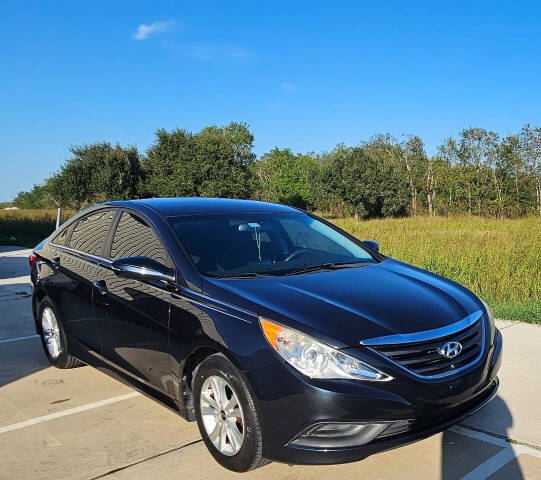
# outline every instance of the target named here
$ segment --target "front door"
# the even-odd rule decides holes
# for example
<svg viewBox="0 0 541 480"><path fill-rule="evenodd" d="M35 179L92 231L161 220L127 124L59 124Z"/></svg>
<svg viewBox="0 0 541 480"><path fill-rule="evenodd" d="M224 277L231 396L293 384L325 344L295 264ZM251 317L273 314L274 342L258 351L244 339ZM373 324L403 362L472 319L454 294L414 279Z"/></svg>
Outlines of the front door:
<svg viewBox="0 0 541 480"><path fill-rule="evenodd" d="M95 317L100 338L102 342L102 355L124 373L164 393L171 395L171 374L168 338L169 334L169 310L171 295L171 286L157 281L143 281L121 277L112 269L111 262L118 258L134 256L146 256L170 267L170 260L162 243L155 231L146 220L128 211L122 211L111 242L109 262L99 263L97 280L102 290L102 294L94 296L96 308L107 313Z"/></svg>

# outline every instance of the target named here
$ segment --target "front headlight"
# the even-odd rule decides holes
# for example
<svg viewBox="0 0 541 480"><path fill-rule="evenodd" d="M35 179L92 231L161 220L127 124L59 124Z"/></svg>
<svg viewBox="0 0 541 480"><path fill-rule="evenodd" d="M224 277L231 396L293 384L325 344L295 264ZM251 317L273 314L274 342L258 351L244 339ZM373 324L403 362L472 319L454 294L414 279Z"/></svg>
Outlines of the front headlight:
<svg viewBox="0 0 541 480"><path fill-rule="evenodd" d="M484 306L488 323L489 339L491 345L492 343L494 338L495 330L495 324L492 312L490 308L486 302L481 299L480 299Z"/></svg>
<svg viewBox="0 0 541 480"><path fill-rule="evenodd" d="M364 363L353 357L323 343L310 336L296 330L276 324L268 320L260 318L262 329L271 346L292 366L300 372L312 378L335 379L353 379L373 381L388 381L394 378Z"/></svg>

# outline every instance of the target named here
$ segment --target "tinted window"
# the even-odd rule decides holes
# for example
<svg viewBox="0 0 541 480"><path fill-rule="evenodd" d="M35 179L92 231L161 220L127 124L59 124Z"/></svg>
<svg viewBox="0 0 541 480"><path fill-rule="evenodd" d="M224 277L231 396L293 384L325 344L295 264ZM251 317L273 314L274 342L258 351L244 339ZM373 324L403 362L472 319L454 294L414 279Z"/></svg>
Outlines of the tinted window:
<svg viewBox="0 0 541 480"><path fill-rule="evenodd" d="M52 243L56 244L57 245L61 245L66 246L67 244L67 239L69 231L71 227L67 227L62 230L56 235L52 241Z"/></svg>
<svg viewBox="0 0 541 480"><path fill-rule="evenodd" d="M143 220L136 216L126 212L122 214L112 241L111 252L111 258L114 259L133 256L143 256L151 258L165 265L166 265L166 252L164 247L152 228Z"/></svg>
<svg viewBox="0 0 541 480"><path fill-rule="evenodd" d="M317 250L340 255L348 255L348 250L337 241L335 236L328 235L330 228L318 221L318 225L313 223L306 223L297 221L293 218L291 219L287 218L280 220L292 244L295 248Z"/></svg>
<svg viewBox="0 0 541 480"><path fill-rule="evenodd" d="M212 276L231 276L257 274L285 274L330 263L347 265L373 263L374 259L366 250L340 233L321 222L305 214L275 213L253 213L194 215L174 217L170 220L181 241L194 262L203 273Z"/></svg>
<svg viewBox="0 0 541 480"><path fill-rule="evenodd" d="M79 220L74 227L69 244L70 248L97 256L101 256L103 247L106 240L111 222L114 214L114 210L106 210L88 215Z"/></svg>

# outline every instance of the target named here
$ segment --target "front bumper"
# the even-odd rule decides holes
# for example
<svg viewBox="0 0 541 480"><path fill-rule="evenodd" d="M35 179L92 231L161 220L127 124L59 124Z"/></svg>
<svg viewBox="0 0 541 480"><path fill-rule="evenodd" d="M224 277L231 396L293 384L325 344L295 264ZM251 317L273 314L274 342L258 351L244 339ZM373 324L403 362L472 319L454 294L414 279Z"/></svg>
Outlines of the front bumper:
<svg viewBox="0 0 541 480"><path fill-rule="evenodd" d="M450 377L443 381L419 381L400 372L390 371L388 364L373 365L395 376L393 382L378 383L351 381L325 381L307 380L281 361L248 374L248 379L254 391L262 420L264 447L263 455L268 459L295 464L329 464L349 462L363 459L372 454L407 444L437 433L471 415L488 403L496 394L498 386L497 373L501 363L502 341L501 334L497 332L494 341L481 361L456 377ZM375 437L356 445L334 446L323 443L318 445L317 441L299 442L299 435L313 425L328 422L371 424L388 424L382 431L378 430Z"/></svg>

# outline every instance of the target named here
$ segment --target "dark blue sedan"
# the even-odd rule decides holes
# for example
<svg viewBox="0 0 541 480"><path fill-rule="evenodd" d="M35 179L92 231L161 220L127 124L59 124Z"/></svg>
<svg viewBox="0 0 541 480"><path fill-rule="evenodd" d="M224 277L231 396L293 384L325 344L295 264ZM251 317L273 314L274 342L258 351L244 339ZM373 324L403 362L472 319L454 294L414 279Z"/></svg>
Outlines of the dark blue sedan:
<svg viewBox="0 0 541 480"><path fill-rule="evenodd" d="M492 400L498 387L497 372L501 363L502 340L488 307L471 292L454 282L382 255L375 241L362 242L320 218L292 207L252 201L193 198L109 202L90 207L73 217L34 249L30 258L34 317L48 360L60 369L90 364L169 406L190 421L197 421L203 440L216 460L225 467L242 473L273 460L293 464L329 464L359 460L373 453L421 439L454 424Z"/></svg>

